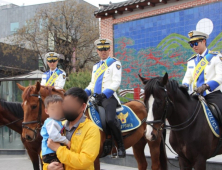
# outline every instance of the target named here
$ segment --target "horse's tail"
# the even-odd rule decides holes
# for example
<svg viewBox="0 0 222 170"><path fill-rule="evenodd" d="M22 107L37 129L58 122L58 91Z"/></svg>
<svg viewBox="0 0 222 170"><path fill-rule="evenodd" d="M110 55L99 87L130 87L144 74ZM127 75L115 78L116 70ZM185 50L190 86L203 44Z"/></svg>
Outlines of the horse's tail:
<svg viewBox="0 0 222 170"><path fill-rule="evenodd" d="M167 157L165 145L166 133L166 129L164 129L162 133L162 137L160 145L160 155L159 159L160 159L161 170L168 170L167 163Z"/></svg>

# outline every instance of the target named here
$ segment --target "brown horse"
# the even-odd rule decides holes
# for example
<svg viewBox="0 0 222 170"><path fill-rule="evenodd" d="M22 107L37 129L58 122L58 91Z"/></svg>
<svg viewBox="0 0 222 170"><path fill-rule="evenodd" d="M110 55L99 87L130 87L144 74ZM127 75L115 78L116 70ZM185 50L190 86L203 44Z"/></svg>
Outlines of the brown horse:
<svg viewBox="0 0 222 170"><path fill-rule="evenodd" d="M14 102L8 102L1 100L0 101L0 127L5 126L6 126L20 134L22 134L22 123L24 114L23 111L21 104L22 103ZM30 143L25 140L22 138L21 137L22 142L27 150L28 153L33 164L33 166L34 170L39 170L39 160L37 152L35 147L32 146L34 146L40 142L41 142L40 140L36 140L34 143Z"/></svg>
<svg viewBox="0 0 222 170"><path fill-rule="evenodd" d="M46 97L51 94L58 94L64 98L63 92L57 90L52 87L46 87L42 86L37 81L37 85L33 86L24 87L20 85L17 86L23 91L22 99L23 97L23 107L24 113L23 130L22 137L28 141L32 141L40 138L39 131L44 120L48 117L44 111L44 106L43 102ZM136 131L126 138L124 140L124 145L127 149L132 146L133 148L134 155L137 161L139 170L146 170L147 164L145 157L144 150L145 146L148 142L150 149L152 162L152 169L154 170L167 169L166 156L165 151L165 147L163 150L163 145L161 145L161 135L158 136L156 141L154 142L147 141L144 135L146 128L146 123L143 123ZM147 115L146 109L143 103L137 101L133 101L125 104L133 110L137 115L140 120L146 119ZM100 166L99 159L103 151L103 144L105 140L105 134L101 131L101 144L100 152L97 159L95 161L95 169L100 170ZM85 113L89 118L88 112ZM39 143L38 147L40 148L41 143ZM123 135L127 135L127 133L123 133Z"/></svg>

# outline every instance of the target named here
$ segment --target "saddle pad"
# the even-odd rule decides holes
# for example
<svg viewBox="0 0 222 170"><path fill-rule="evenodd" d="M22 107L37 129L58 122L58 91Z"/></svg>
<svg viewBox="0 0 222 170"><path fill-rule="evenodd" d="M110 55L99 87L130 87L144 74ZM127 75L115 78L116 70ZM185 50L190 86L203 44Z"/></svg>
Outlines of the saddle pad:
<svg viewBox="0 0 222 170"><path fill-rule="evenodd" d="M127 132L133 130L137 128L141 125L141 121L137 116L128 106L122 105L123 109L122 111L116 113L116 114L121 126L121 132ZM94 106L92 104L88 109L89 115L92 121L98 126L100 130L103 130L101 120L98 112Z"/></svg>
<svg viewBox="0 0 222 170"><path fill-rule="evenodd" d="M215 136L219 138L220 137L220 133L218 121L217 121L212 113L205 102L202 100L200 100L205 114L208 124L209 124L210 128Z"/></svg>

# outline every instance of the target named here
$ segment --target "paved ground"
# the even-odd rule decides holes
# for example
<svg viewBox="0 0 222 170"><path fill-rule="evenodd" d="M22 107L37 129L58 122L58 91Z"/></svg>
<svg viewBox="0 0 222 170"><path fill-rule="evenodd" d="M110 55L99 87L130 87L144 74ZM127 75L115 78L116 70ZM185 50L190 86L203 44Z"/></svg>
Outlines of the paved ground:
<svg viewBox="0 0 222 170"><path fill-rule="evenodd" d="M219 156L216 156L212 158L207 160L209 162L213 162L218 163L216 162L221 163L222 161L221 161L222 159L222 155L217 155ZM175 158L176 155L174 154L166 147L167 157L170 158ZM170 131L168 130L167 129L166 144L171 148L172 152L173 150L169 143L169 135ZM145 154L146 156L150 156L150 150L148 146L149 145L146 145L145 150ZM133 152L132 148L130 148L126 150L127 154L132 154L133 156Z"/></svg>
<svg viewBox="0 0 222 170"><path fill-rule="evenodd" d="M30 159L29 160L28 156L22 155L0 155L0 170L32 170L32 165ZM128 167L120 166L113 165L101 163L101 170L115 170L113 169L120 170L136 170L136 168L132 168Z"/></svg>

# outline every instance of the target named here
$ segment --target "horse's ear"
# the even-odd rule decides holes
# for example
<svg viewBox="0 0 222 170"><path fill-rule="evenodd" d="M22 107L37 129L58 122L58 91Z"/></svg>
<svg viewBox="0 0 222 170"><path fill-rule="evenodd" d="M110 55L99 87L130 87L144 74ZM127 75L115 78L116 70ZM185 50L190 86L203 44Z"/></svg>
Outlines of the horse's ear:
<svg viewBox="0 0 222 170"><path fill-rule="evenodd" d="M36 82L36 86L35 91L37 93L40 91L41 85L39 82Z"/></svg>
<svg viewBox="0 0 222 170"><path fill-rule="evenodd" d="M165 86L167 84L168 80L168 74L167 71L161 81L161 85Z"/></svg>
<svg viewBox="0 0 222 170"><path fill-rule="evenodd" d="M138 75L139 77L141 82L145 85L147 83L148 79L141 77L139 73Z"/></svg>
<svg viewBox="0 0 222 170"><path fill-rule="evenodd" d="M18 83L16 83L19 89L23 91L24 91L26 87L23 86Z"/></svg>

